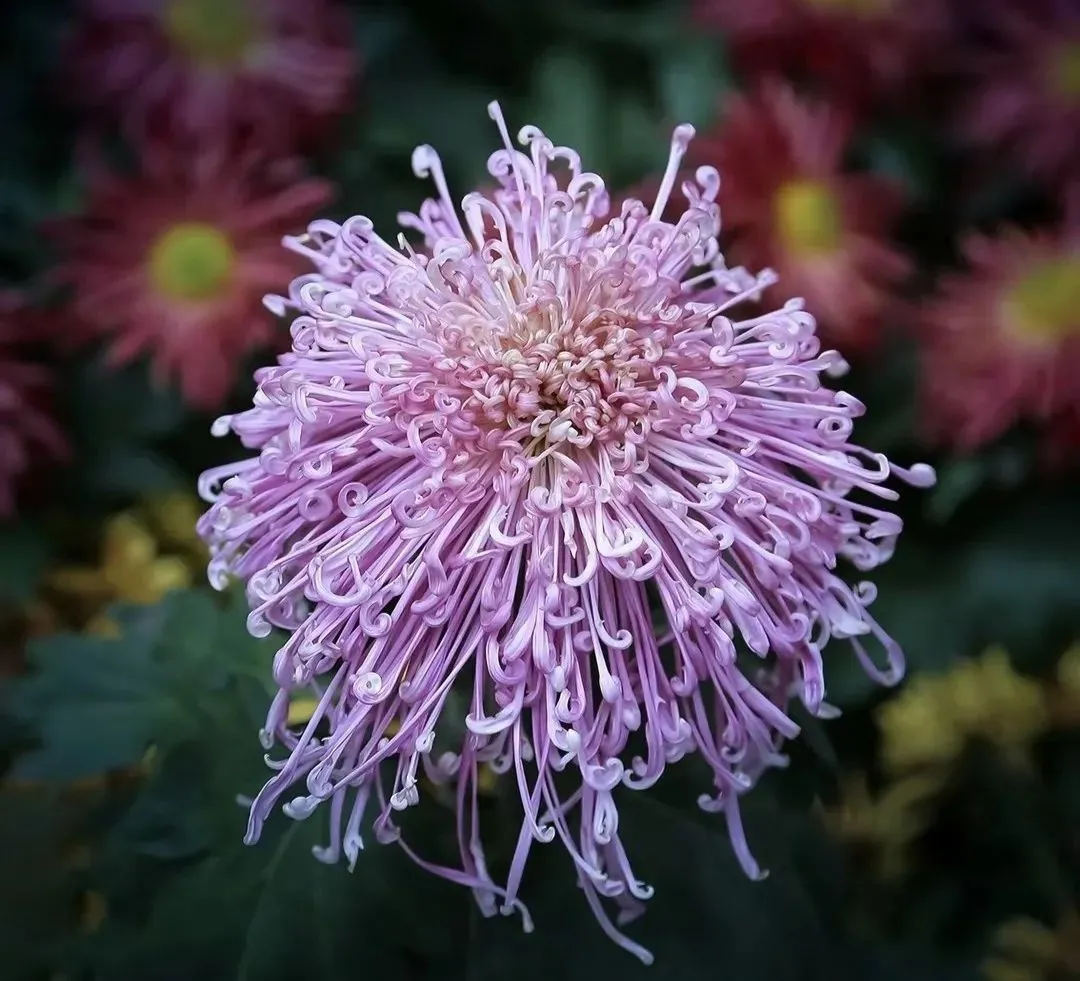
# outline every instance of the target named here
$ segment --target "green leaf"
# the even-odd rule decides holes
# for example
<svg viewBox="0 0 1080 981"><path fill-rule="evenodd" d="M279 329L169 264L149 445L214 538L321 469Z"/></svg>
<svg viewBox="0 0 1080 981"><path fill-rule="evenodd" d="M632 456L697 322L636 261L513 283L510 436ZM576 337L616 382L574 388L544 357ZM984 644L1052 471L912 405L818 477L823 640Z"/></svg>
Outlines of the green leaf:
<svg viewBox="0 0 1080 981"><path fill-rule="evenodd" d="M618 164L618 170L615 176L604 174L605 181L613 180L612 189L618 190L617 178L625 176L630 181L662 171L665 160L665 140L669 136L651 111L636 94L625 92L612 97L609 108L613 133L612 154Z"/></svg>
<svg viewBox="0 0 1080 981"><path fill-rule="evenodd" d="M407 895L403 885L413 882L396 847L371 844L352 873L342 864L327 866L314 858L311 847L325 843L326 813L297 824L280 817L256 847L242 845L244 811L234 806L233 841L220 843L213 853L168 879L138 915L121 908L89 952L96 980L115 981L150 976L157 981L186 981L197 976L246 981L289 981L305 977L342 981L362 976L382 978L408 976L411 957L407 944L428 929L421 912L424 890ZM446 891L438 915L449 920L455 913L453 899L464 900L462 893ZM439 907L428 906L429 916Z"/></svg>
<svg viewBox="0 0 1080 981"><path fill-rule="evenodd" d="M121 608L113 612L122 633L117 640L65 633L36 640L28 652L33 672L13 686L12 703L17 715L36 730L41 746L16 762L15 775L29 779L67 781L138 763L149 746L166 747L188 738L205 724L204 692L222 687L232 675L268 671L272 654L268 646L247 636L241 611L220 605L212 594L196 591L173 592L156 606Z"/></svg>
<svg viewBox="0 0 1080 981"><path fill-rule="evenodd" d="M408 975L416 958L451 958L467 920L460 889L418 871L395 846L380 846L372 839L352 875L342 863L328 868L313 857L312 847L327 843L330 805L302 824L275 812L257 846L243 845L246 815L236 798L253 795L269 775L258 736L270 698L267 681L275 641L254 641L246 634L243 593L231 593L222 604L212 593L173 593L158 606L117 609L121 638L58 637L38 642L31 655L37 673L16 685L16 703L37 726L42 746L20 763L20 775L59 780L138 762L148 744L157 750L150 775L132 785L130 800L113 824L91 875L94 889L104 894L110 914L100 930L78 944L78 961L96 981L142 977L162 981L187 981L194 977L287 981L301 977L352 978L360 965L378 978ZM419 844L452 832L454 822L446 810L430 802L426 814L438 830L410 839ZM443 910L438 923L417 932L414 914L419 900Z"/></svg>
<svg viewBox="0 0 1080 981"><path fill-rule="evenodd" d="M97 434L98 438L115 441L123 436L159 437L169 434L184 420L184 408L179 396L171 390L162 390L153 383L141 364L113 369L98 359L81 365L76 378L77 398L84 413L78 421L81 429L88 430L100 424L108 424L110 432Z"/></svg>
<svg viewBox="0 0 1080 981"><path fill-rule="evenodd" d="M950 458L937 469L938 481L928 493L926 514L933 520L944 524L985 487L1015 488L1027 477L1031 467L1030 452L1013 442L1004 442L975 455Z"/></svg>
<svg viewBox="0 0 1080 981"><path fill-rule="evenodd" d="M27 601L35 594L42 575L51 558L53 550L52 545L39 528L27 523L0 525L0 602L19 603Z"/></svg>
<svg viewBox="0 0 1080 981"><path fill-rule="evenodd" d="M429 144L438 152L448 172L448 181L465 183L465 188L451 191L457 201L483 179L485 162L492 148L493 126L486 109L493 95L482 85L446 72L436 64L422 42L410 37L408 44L392 50L393 58L386 54L365 75L365 84L370 86L367 111L354 119L358 130L355 148L345 153L368 169L372 165L363 158L365 148L384 157L395 185L408 180L400 205L415 212L421 199L435 192L429 181L422 181L411 174L410 159L415 146ZM377 221L393 221L394 214L380 207L381 187L376 193L369 178L366 187L358 187L354 202L359 211Z"/></svg>
<svg viewBox="0 0 1080 981"><path fill-rule="evenodd" d="M635 9L630 5L623 5L621 9L607 10L575 0L552 0L546 7L546 13L562 26L567 33L593 44L600 43L639 49L658 49L670 46L680 37L682 14L675 4L669 2L653 3L643 8Z"/></svg>
<svg viewBox="0 0 1080 981"><path fill-rule="evenodd" d="M1059 640L1080 634L1080 578L1077 574L1077 557L1080 553L1080 520L1071 488L1041 492L1029 487L1014 498L989 503L983 525L963 554L963 604L953 615L971 625L976 648L997 642L1008 648L1020 665L1036 669L1060 652Z"/></svg>
<svg viewBox="0 0 1080 981"><path fill-rule="evenodd" d="M131 639L114 641L71 635L60 635L39 641L33 647L30 658L38 671L14 687L13 704L17 715L36 728L42 747L17 761L13 771L18 778L66 782L137 762L150 744L155 733L171 725L176 707L165 693L166 679L162 666L151 660L141 645Z"/></svg>
<svg viewBox="0 0 1080 981"><path fill-rule="evenodd" d="M604 173L608 165L608 152L613 136L611 121L605 110L606 95L603 81L596 64L582 49L558 48L550 51L539 61L534 74L530 101L535 122L553 141L573 148L580 156L585 170Z"/></svg>
<svg viewBox="0 0 1080 981"><path fill-rule="evenodd" d="M394 845L379 845L369 833L353 873L342 862L329 866L317 861L311 849L328 843L330 804L304 822L293 822L278 811L271 816L257 845L243 845L246 811L237 802L237 793L251 796L269 775L256 734L266 708L266 696L240 678L226 686L206 694L206 724L186 741L163 752L161 763L115 831L97 874L112 911L100 934L85 948L83 959L96 981L125 981L136 976L162 981L185 981L199 977L245 981L286 981L306 977L343 981L360 976L383 978L411 976L415 962L424 959L452 960L467 925L466 892L417 870ZM409 841L424 850L424 842L453 829L452 815L429 800L418 829L412 820Z"/></svg>
<svg viewBox="0 0 1080 981"><path fill-rule="evenodd" d="M99 360L77 364L69 384L74 457L81 463L68 491L83 507L84 494L124 497L175 488L187 480L176 467L155 449L155 443L174 432L186 420L183 404L175 391L153 385L142 364L113 370Z"/></svg>
<svg viewBox="0 0 1080 981"><path fill-rule="evenodd" d="M919 205L932 198L941 182L940 164L933 144L928 133L919 126L894 123L888 129L868 133L860 141L855 151L861 162L872 172L892 180L904 188L910 202Z"/></svg>
<svg viewBox="0 0 1080 981"><path fill-rule="evenodd" d="M718 104L724 92L731 84L730 72L716 39L702 34L683 37L677 43L658 49L656 56L658 82L665 118L669 123L676 124L687 122L702 127L715 119Z"/></svg>
<svg viewBox="0 0 1080 981"><path fill-rule="evenodd" d="M352 17L356 48L362 59L366 70L371 64L385 57L392 57L400 48L400 44L408 42L408 24L398 11L392 10L367 9L353 12Z"/></svg>
<svg viewBox="0 0 1080 981"><path fill-rule="evenodd" d="M3 953L4 977L16 981L51 976L60 966L75 933L78 890L67 864L72 844L72 833L83 814L71 797L46 788L24 789L8 788L0 792L0 838L3 842L3 860L0 864L0 949Z"/></svg>

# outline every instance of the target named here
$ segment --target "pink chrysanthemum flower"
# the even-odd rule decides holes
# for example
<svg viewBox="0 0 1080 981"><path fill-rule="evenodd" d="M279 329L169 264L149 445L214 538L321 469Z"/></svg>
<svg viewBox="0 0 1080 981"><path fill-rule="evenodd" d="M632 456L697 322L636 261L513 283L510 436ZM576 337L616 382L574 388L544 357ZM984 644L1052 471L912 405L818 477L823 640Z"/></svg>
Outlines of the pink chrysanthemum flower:
<svg viewBox="0 0 1080 981"><path fill-rule="evenodd" d="M937 296L928 301L920 316L923 333L923 395L925 424L930 437L968 450L999 436L1018 420L1047 425L1080 411L1080 238L1045 232L1030 234L1012 229L996 238L973 234L964 245L969 271L944 276Z"/></svg>
<svg viewBox="0 0 1080 981"><path fill-rule="evenodd" d="M81 216L59 223L53 231L66 256L56 275L74 290L75 331L114 337L109 356L117 364L148 353L159 381L175 377L186 400L196 408L218 408L234 378L239 358L272 338L275 324L263 308L263 297L303 268L295 255L281 247L282 237L303 226L330 195L326 182L303 178L297 165L283 162L267 167L254 155L233 152L224 144L188 154L166 144L147 147L138 176L124 178L99 168L91 175L87 208Z"/></svg>
<svg viewBox="0 0 1080 981"><path fill-rule="evenodd" d="M223 137L240 131L283 149L347 109L356 68L348 18L334 0L81 0L82 20L72 50L72 82L79 96L92 106L108 109L141 131L166 124L187 135Z"/></svg>
<svg viewBox="0 0 1080 981"><path fill-rule="evenodd" d="M832 638L845 638L875 678L893 683L902 671L901 653L867 611L874 587L848 584L833 571L839 556L865 571L890 557L901 522L869 502L897 496L882 485L892 472L917 485L933 480L929 468L901 471L849 441L859 402L820 383L844 362L818 346L813 318L798 303L746 320L732 320L732 308L767 282L725 267L718 251L717 172L704 167L682 187L688 205L674 224L661 220L693 129L677 128L664 180L652 207L632 199L611 216L602 179L581 169L578 155L527 126L515 151L497 105L490 107L505 144L488 161L499 191L467 195L456 209L433 149L418 148L413 169L433 179L439 196L399 220L423 241L390 245L365 218L317 223L295 245L317 268L292 285L293 350L259 373L255 408L219 421L258 456L205 473L200 492L214 503L199 525L212 550L211 581L220 587L233 575L247 582L251 631L264 636L273 625L291 633L274 662L279 686L262 738L286 750L251 808L247 839L254 842L277 801L295 819L328 802L331 838L320 859L357 861L366 810L380 842L399 841L394 814L418 801L420 777L451 785L457 804L461 868L419 864L471 889L484 913L520 911L522 873L533 844L557 840L571 853L587 901L610 936L647 962L650 954L616 930L601 902L612 899L625 919L651 891L634 876L620 840L616 792L651 787L673 761L696 752L713 770L714 788L699 804L724 815L747 874L759 876L740 823L739 800L765 768L782 761L778 743L799 731L784 709L793 696L818 715L826 711L821 648ZM486 866L477 806L478 767L509 773L521 795L523 822L506 881L496 884ZM456 752L432 751L453 689L471 703ZM289 702L315 689L319 705L307 726L288 727ZM563 796L558 772L572 772L578 788ZM869 636L883 649L880 668L862 643Z"/></svg>
<svg viewBox="0 0 1080 981"><path fill-rule="evenodd" d="M967 53L953 58L967 72L971 85L969 96L960 103L958 128L970 142L1005 154L1034 178L1058 183L1080 177L1080 6L1071 0L999 0L982 11L980 38Z"/></svg>
<svg viewBox="0 0 1080 981"><path fill-rule="evenodd" d="M802 296L818 318L823 337L849 355L872 349L880 336L883 317L892 300L892 288L908 274L909 263L886 239L901 209L903 199L895 184L876 176L844 173L841 162L852 132L851 120L832 107L801 102L786 85L769 81L752 94L732 96L725 104L723 122L695 148L695 159L717 165L723 176L720 200L732 257L751 268L775 268L782 285L771 293Z"/></svg>
<svg viewBox="0 0 1080 981"><path fill-rule="evenodd" d="M56 460L66 453L66 442L47 410L52 378L44 366L27 361L20 348L38 339L36 324L24 303L12 293L0 294L0 519L11 518L15 513L17 486L38 462Z"/></svg>
<svg viewBox="0 0 1080 981"><path fill-rule="evenodd" d="M911 85L929 66L945 23L941 0L732 0L695 0L694 17L700 24L720 31L730 46L738 68L749 78L781 73L800 78L833 100L851 108L862 108L882 99L911 98Z"/></svg>

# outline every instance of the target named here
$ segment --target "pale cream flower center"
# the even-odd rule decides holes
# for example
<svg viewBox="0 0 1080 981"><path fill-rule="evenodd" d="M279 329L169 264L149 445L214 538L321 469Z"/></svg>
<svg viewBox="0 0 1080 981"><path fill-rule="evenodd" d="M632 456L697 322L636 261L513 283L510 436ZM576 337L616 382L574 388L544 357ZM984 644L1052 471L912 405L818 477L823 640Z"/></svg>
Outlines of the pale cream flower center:
<svg viewBox="0 0 1080 981"><path fill-rule="evenodd" d="M220 67L239 64L257 37L259 25L249 0L167 0L163 17L164 29L170 40L185 56L196 62Z"/></svg>
<svg viewBox="0 0 1080 981"><path fill-rule="evenodd" d="M823 182L806 179L797 179L783 184L776 194L774 201L775 219L778 234L785 251L800 257L810 257L833 251L839 247L843 231L840 205L833 191Z"/></svg>
<svg viewBox="0 0 1080 981"><path fill-rule="evenodd" d="M1036 265L1009 290L1005 299L1007 322L1014 333L1025 341L1041 345L1053 345L1071 336L1080 335L1080 255L1050 259Z"/></svg>
<svg viewBox="0 0 1080 981"><path fill-rule="evenodd" d="M214 298L226 288L233 274L236 261L236 253L230 240L223 232L209 224L192 222L174 225L162 234L152 246L149 258L149 275L155 289L166 298L176 301L204 301Z"/></svg>

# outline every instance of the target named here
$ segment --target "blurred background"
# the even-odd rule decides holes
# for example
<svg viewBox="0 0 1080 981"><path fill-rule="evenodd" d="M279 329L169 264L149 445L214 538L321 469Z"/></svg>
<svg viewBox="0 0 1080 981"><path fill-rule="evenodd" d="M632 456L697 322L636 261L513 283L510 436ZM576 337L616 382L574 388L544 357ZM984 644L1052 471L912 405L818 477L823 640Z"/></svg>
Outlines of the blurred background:
<svg viewBox="0 0 1080 981"><path fill-rule="evenodd" d="M0 673L0 977L14 981L145 981L343 979L661 978L1057 981L1080 977L1080 495L1080 211L1080 4L1073 0L544 0L384 0L10 0L0 33ZM430 191L410 170L413 145L430 142L441 153L455 198L486 182L485 163L498 138L484 106L500 99L512 130L533 122L578 152L617 197L655 188L673 125L689 120L699 133L686 163L720 168L724 251L734 263L777 270L776 304L799 295L853 368L841 384L868 406L856 440L901 462L932 461L940 483L900 502L907 526L893 561L879 573L875 615L907 650L909 677L897 690L879 691L849 657L825 658L829 698L844 714L826 725L807 718L787 771L770 773L745 802L747 835L770 879L751 884L737 868L723 822L697 811L693 766L621 803L626 847L657 894L630 933L658 957L649 970L607 940L589 914L560 849L535 849L524 891L538 930L526 937L515 920L483 921L464 892L415 870L398 849L370 846L353 874L311 859L323 825L274 819L258 848L244 848L242 798L265 779L257 733L268 705L273 644L245 634L243 596L210 592L195 527L197 473L242 451L210 434L213 418L251 403L253 368L288 346L288 330L261 303L303 269L278 243L314 218L367 214L385 234ZM405 824L428 852L452 846L452 815L434 794Z"/></svg>

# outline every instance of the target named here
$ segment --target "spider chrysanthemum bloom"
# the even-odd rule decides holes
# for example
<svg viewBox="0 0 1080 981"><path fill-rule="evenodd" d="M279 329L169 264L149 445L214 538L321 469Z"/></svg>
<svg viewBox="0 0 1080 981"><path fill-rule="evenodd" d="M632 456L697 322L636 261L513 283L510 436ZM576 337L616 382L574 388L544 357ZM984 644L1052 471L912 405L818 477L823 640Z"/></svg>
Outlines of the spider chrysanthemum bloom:
<svg viewBox="0 0 1080 981"><path fill-rule="evenodd" d="M922 77L931 63L945 24L941 0L718 0L694 0L694 17L698 23L721 32L742 72L751 79L778 72L797 77L834 101L851 108L868 108L878 101L913 97L912 85Z"/></svg>
<svg viewBox="0 0 1080 981"><path fill-rule="evenodd" d="M720 196L731 257L750 268L773 268L781 283L765 296L775 302L780 294L802 296L817 319L824 339L846 354L866 353L880 338L883 319L893 302L893 289L909 272L909 262L887 239L903 207L903 197L896 184L877 176L844 171L843 158L854 130L850 117L830 105L801 99L785 84L770 80L750 94L731 96L724 105L722 122L694 148L694 159L717 166L724 178Z"/></svg>
<svg viewBox="0 0 1080 981"><path fill-rule="evenodd" d="M281 237L304 226L316 209L328 200L330 189L326 182L305 178L297 165L286 161L267 166L257 155L231 151L228 144L188 152L163 143L145 147L140 171L135 176L114 174L100 167L91 173L86 207L82 215L56 223L52 231L64 254L55 276L71 288L77 323L64 325L74 339L85 334L112 338L109 355L115 364L148 354L158 380L176 379L184 398L196 408L218 409L234 379L239 358L272 338L276 325L263 308L263 296L302 270L303 262L281 248Z"/></svg>
<svg viewBox="0 0 1080 981"><path fill-rule="evenodd" d="M392 246L364 218L316 224L293 246L311 257L317 270L292 284L293 350L259 373L255 408L220 421L259 456L204 474L201 493L214 503L199 525L212 550L211 581L246 580L254 632L289 631L274 665L280 687L262 735L286 754L252 805L247 839L254 840L277 801L291 817L307 817L325 800L332 830L324 859L357 858L366 809L379 841L397 840L395 813L417 802L420 778L451 785L459 813L460 868L423 865L472 889L484 912L523 910L518 892L530 847L557 839L572 854L581 887L605 930L644 960L650 955L615 930L601 902L610 898L628 914L651 891L635 877L620 842L615 792L654 785L669 763L696 752L711 766L715 785L700 806L723 813L745 870L758 875L739 821L739 799L798 729L784 710L791 696L823 712L822 646L844 637L875 676L889 682L901 674L901 653L866 611L874 588L844 583L833 569L841 556L863 571L888 558L901 522L869 502L896 496L882 484L896 468L849 442L859 403L820 384L843 361L819 349L812 318L797 305L740 322L730 318L733 306L767 282L725 267L718 253L717 173L704 167L683 188L688 204L676 223L660 220L693 129L677 128L665 177L652 206L631 199L613 216L600 177L582 171L577 155L526 126L515 151L497 106L491 106L505 145L488 162L500 189L452 202L438 158L429 146L416 150L414 169L433 178L439 195L400 221L422 241ZM492 881L478 823L477 786L484 763L509 774L520 793L524 816L506 882ZM456 752L433 752L452 689L471 702ZM319 705L304 727L287 727L289 704L315 688ZM563 797L558 771L572 773L578 789ZM863 646L868 634L883 648L884 667ZM933 474L921 467L898 475L922 484Z"/></svg>
<svg viewBox="0 0 1080 981"><path fill-rule="evenodd" d="M922 369L925 426L930 437L968 451L1000 436L1019 420L1042 427L1052 440L1059 425L1080 411L1080 239L1048 231L1030 233L1013 229L993 238L975 234L963 246L968 269L944 276L936 295L927 301L919 316L923 338Z"/></svg>
<svg viewBox="0 0 1080 981"><path fill-rule="evenodd" d="M81 0L82 19L73 42L71 79L78 98L121 119L139 131L167 124L188 135L224 137L239 131L284 150L347 109L356 70L348 16L333 0Z"/></svg>
<svg viewBox="0 0 1080 981"><path fill-rule="evenodd" d="M1070 0L999 0L978 14L975 40L959 50L952 60L967 78L968 90L959 107L957 129L970 143L1004 155L1034 178L1062 185L1080 177L1080 6Z"/></svg>
<svg viewBox="0 0 1080 981"><path fill-rule="evenodd" d="M52 378L47 368L28 359L24 347L41 339L37 318L18 295L0 292L0 520L15 516L17 485L41 462L55 461L66 453L66 442L48 410Z"/></svg>

